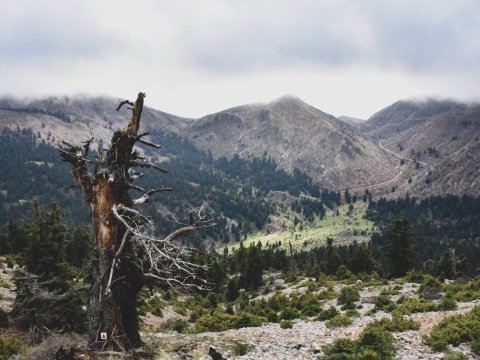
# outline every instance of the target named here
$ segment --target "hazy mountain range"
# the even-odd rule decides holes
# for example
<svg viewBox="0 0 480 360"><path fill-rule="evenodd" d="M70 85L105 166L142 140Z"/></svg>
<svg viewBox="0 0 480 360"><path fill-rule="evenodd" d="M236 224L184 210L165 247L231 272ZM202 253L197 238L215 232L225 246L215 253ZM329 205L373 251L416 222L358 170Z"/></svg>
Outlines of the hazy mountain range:
<svg viewBox="0 0 480 360"><path fill-rule="evenodd" d="M480 167L478 163L480 152L480 105L438 100L412 101L399 101L380 111L365 121L348 117L336 118L313 107L293 96L286 96L266 104L244 105L207 115L199 119L187 119L150 108L144 109L142 131L157 131L176 134L191 141L199 149L210 152L214 158L239 156L243 158L271 158L283 169L290 173L297 169L309 175L322 188L342 191L347 189L362 193L367 189L375 193L392 196L409 195L425 196L446 193L480 195ZM62 140L77 142L93 136L98 140L109 141L112 131L121 127L129 115L128 110L115 111L120 100L106 97L52 97L36 100L0 99L0 130L7 128L14 130L30 128L44 141L55 144Z"/></svg>

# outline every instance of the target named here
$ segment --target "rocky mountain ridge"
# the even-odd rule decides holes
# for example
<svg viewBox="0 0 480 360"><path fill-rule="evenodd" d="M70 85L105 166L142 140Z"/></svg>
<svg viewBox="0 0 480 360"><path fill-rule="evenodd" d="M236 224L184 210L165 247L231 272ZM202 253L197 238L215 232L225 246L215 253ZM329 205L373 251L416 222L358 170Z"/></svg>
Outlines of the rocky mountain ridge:
<svg viewBox="0 0 480 360"><path fill-rule="evenodd" d="M192 141L198 148L209 152L215 157L271 158L283 169L291 173L296 169L309 174L321 187L341 191L349 189L361 194L367 189L383 196L395 197L407 194L425 196L447 193L478 195L480 190L476 183L480 170L473 160L478 154L476 143L480 134L480 106L449 101L431 100L420 102L400 101L380 111L364 122L352 126L307 104L295 97L287 96L265 104L244 105L195 119L184 118L146 107L143 116L142 130L177 134ZM0 130L7 128L14 130L31 128L41 140L55 145L60 141L77 142L86 140L93 136L97 142L109 141L112 131L123 126L127 110L115 111L119 101L109 97L64 97L29 100L0 98Z"/></svg>
<svg viewBox="0 0 480 360"><path fill-rule="evenodd" d="M242 157L257 157L265 155L276 161L278 165L290 173L297 169L308 174L323 187L338 190L343 190L367 184L379 179L386 180L395 174L394 165L385 152L374 143L359 133L356 129L292 96L287 96L266 104L246 105L222 111L202 118L188 125L184 130L184 135L190 138L199 148L210 151L214 157L231 157L237 154Z"/></svg>
<svg viewBox="0 0 480 360"><path fill-rule="evenodd" d="M427 100L422 102L416 101L399 101L375 114L358 128L373 140L381 142L382 146L404 162L403 173L395 184L397 192L396 196L408 193L423 197L438 194L453 194L458 195L469 194L478 196L480 192L480 187L478 183L480 176L480 167L476 164L474 159L480 156L479 140L480 136L480 105L473 103L469 104L446 100Z"/></svg>

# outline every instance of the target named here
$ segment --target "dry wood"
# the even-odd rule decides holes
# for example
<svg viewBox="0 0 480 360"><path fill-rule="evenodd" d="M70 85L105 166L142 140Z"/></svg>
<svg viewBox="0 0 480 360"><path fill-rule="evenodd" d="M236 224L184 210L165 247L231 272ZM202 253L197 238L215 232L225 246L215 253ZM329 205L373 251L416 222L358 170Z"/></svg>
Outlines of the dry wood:
<svg viewBox="0 0 480 360"><path fill-rule="evenodd" d="M136 297L146 283L159 283L163 285L188 287L193 286L202 288L206 285L205 281L198 279L197 272L206 268L188 261L191 251L175 242L176 238L199 228L213 225L206 207L198 208L195 218L172 233L162 238L155 238L151 219L143 215L131 206L147 203L153 194L170 191L170 187L147 190L133 183L142 173L128 171L133 167L150 168L165 173L168 171L150 163L134 149L134 144L139 143L156 148L161 146L144 139L148 133L138 134L144 101L145 93L139 92L135 103L126 100L121 102L116 110L120 110L126 104L131 106L131 117L122 130L114 132L110 147L95 163L87 158L93 139L85 140L83 147L65 143L58 148L60 157L73 166L72 175L92 207L92 217L95 236L94 257L92 264L92 283L90 288L88 312L90 347L99 350L113 349L122 351L138 347L142 344L138 330L138 317L136 311ZM132 199L129 194L129 189L135 189L142 194L138 199ZM96 164L93 173L89 168L89 164ZM107 333L107 339L102 338L101 333ZM147 233L145 226L151 227Z"/></svg>

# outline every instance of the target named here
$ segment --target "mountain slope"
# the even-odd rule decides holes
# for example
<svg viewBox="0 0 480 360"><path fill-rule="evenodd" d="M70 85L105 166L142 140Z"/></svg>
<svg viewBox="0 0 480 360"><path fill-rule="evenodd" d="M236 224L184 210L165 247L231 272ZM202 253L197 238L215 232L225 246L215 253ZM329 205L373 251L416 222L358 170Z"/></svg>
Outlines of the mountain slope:
<svg viewBox="0 0 480 360"><path fill-rule="evenodd" d="M474 160L480 157L479 139L480 135L480 105L459 103L452 101L428 100L423 102L403 101L397 102L375 114L360 128L368 136L382 140L382 146L396 153L399 158L410 158L421 166L406 172L398 179L396 196L406 195L427 196L442 194L448 194L480 196L480 186L476 183L480 177L480 168Z"/></svg>
<svg viewBox="0 0 480 360"><path fill-rule="evenodd" d="M0 131L5 128L16 129L31 129L45 141L51 143L55 143L61 140L72 142L82 141L94 136L96 140L109 141L113 130L121 128L129 115L125 106L119 111L115 111L120 100L110 97L52 97L41 99L20 100L13 98L0 98ZM143 131L159 130L169 132L176 132L181 128L185 126L193 120L165 113L160 111L145 107L142 116L142 127Z"/></svg>
<svg viewBox="0 0 480 360"><path fill-rule="evenodd" d="M203 117L184 128L182 134L190 139L200 148L210 151L214 157L232 157L236 154L245 158L262 156L264 154L277 162L280 167L291 173L296 169L306 173L319 182L320 186L332 189L344 189L363 185L394 176L394 166L384 151L361 135L353 128L333 117L314 108L297 98L291 97L284 97L271 103L240 106Z"/></svg>
<svg viewBox="0 0 480 360"><path fill-rule="evenodd" d="M444 101L440 100L431 99L424 101L400 100L376 113L358 128L363 132L374 138L389 138L397 134L413 127L436 115L452 111L460 111L465 110L468 106L464 104L449 100Z"/></svg>

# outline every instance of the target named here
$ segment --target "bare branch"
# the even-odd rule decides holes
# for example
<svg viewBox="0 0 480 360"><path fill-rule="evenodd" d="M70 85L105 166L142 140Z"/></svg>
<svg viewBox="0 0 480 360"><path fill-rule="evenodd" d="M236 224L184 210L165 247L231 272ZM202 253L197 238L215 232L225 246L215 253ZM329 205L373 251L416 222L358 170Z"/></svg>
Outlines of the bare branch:
<svg viewBox="0 0 480 360"><path fill-rule="evenodd" d="M137 136L136 141L148 146L150 146L158 149L162 147L161 145L153 143L141 138L141 136ZM145 135L145 134L142 134L142 136ZM147 134L149 133L145 133Z"/></svg>
<svg viewBox="0 0 480 360"><path fill-rule="evenodd" d="M93 176L88 169L87 164L88 160L83 157L80 148L67 143L65 144L70 148L65 149L57 147L60 156L65 162L69 162L73 167L72 175L77 184L79 184L84 194L87 199L91 199L93 192L93 185L95 180Z"/></svg>
<svg viewBox="0 0 480 360"><path fill-rule="evenodd" d="M147 191L144 192L143 196L137 199L133 200L133 203L134 205L141 204L149 202L150 196L155 193L159 192L163 192L172 191L172 189L170 188L157 188L159 189L154 189ZM133 187L137 189L141 187Z"/></svg>
<svg viewBox="0 0 480 360"><path fill-rule="evenodd" d="M130 162L129 165L131 167L152 168L155 169L163 173L168 173L168 170L163 169L156 166L152 164L148 163Z"/></svg>
<svg viewBox="0 0 480 360"><path fill-rule="evenodd" d="M117 108L116 107L116 111L119 111L123 105L127 104L131 106L135 106L134 105L131 101L127 100L123 100L125 101L120 102Z"/></svg>
<svg viewBox="0 0 480 360"><path fill-rule="evenodd" d="M139 269L147 279L172 286L191 287L206 289L206 282L197 275L199 270L206 270L207 266L195 264L187 260L192 254L192 250L174 242L175 239L200 227L213 226L205 211L205 207L201 207L198 211L198 219L191 224L178 229L161 240L146 234L139 229L140 224L137 220L143 216L138 211L131 209L119 204L112 207L112 212L119 222L123 224L128 230L132 236L131 241L132 247L136 255L138 262Z"/></svg>

